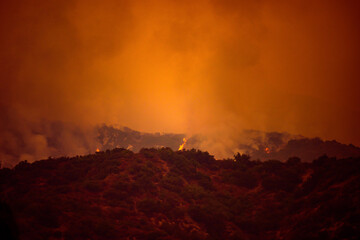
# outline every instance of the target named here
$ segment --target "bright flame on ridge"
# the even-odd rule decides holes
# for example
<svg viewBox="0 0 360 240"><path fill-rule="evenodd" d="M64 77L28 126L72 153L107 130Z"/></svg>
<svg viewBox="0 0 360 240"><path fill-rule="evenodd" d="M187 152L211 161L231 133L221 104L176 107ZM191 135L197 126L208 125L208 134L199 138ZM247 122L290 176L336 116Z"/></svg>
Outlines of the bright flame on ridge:
<svg viewBox="0 0 360 240"><path fill-rule="evenodd" d="M178 151L183 150L185 143L186 145L187 139L185 138L183 138L183 142L179 147Z"/></svg>

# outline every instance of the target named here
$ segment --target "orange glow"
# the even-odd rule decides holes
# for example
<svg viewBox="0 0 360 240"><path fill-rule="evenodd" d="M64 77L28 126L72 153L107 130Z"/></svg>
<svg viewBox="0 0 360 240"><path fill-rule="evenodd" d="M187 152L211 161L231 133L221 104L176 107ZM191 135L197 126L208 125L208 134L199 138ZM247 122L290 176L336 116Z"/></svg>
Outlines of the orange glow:
<svg viewBox="0 0 360 240"><path fill-rule="evenodd" d="M270 149L267 147L266 146L265 151L268 155L270 153Z"/></svg>
<svg viewBox="0 0 360 240"><path fill-rule="evenodd" d="M100 149L98 148L97 147L96 152L100 152Z"/></svg>
<svg viewBox="0 0 360 240"><path fill-rule="evenodd" d="M179 147L178 151L179 151L183 150L185 145L187 141L187 139L185 138L183 138L183 142Z"/></svg>
<svg viewBox="0 0 360 240"><path fill-rule="evenodd" d="M5 158L10 150L17 159L20 154L31 154L33 159L40 159L58 152L46 141L56 135L44 125L54 122L64 122L70 125L80 126L80 131L89 135L88 139L93 139L89 130L95 125L101 124L126 126L142 132L162 132L181 133L188 137L197 134L204 136L199 148L208 151L218 157L232 157L225 152L237 150L241 131L245 129L286 132L337 141L360 146L360 110L359 106L360 70L358 66L360 53L360 1L315 1L307 0L279 1L263 0L259 1L209 0L194 1L164 0L107 0L103 1L83 0L63 1L24 1L20 4L13 1L0 1L0 113L0 159ZM62 129L58 135L65 155L84 154L100 145L95 141L90 140L85 144L72 136L67 129ZM43 131L42 136L36 134L39 130Z"/></svg>

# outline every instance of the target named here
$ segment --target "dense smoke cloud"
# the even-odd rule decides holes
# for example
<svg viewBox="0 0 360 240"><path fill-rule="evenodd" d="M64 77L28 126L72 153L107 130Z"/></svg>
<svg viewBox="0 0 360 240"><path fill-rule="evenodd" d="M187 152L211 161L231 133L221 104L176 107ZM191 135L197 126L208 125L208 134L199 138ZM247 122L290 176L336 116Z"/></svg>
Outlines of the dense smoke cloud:
<svg viewBox="0 0 360 240"><path fill-rule="evenodd" d="M359 4L355 1L220 1L214 0L192 1L34 1L1 1L0 6L0 40L1 88L0 92L1 120L1 158L6 159L10 152L18 152L18 161L24 158L37 159L54 153L51 143L55 129L62 129L58 135L66 149L65 154L80 154L91 150L97 144L91 140L78 140L80 135L87 136L91 128L100 123L123 125L141 131L182 132L188 135L201 134L205 137L201 147L219 156L236 147L241 130L250 128L271 131L285 131L310 137L319 136L326 139L336 139L342 142L360 145L358 94L360 72L357 65L359 61ZM55 123L63 127L51 127Z"/></svg>

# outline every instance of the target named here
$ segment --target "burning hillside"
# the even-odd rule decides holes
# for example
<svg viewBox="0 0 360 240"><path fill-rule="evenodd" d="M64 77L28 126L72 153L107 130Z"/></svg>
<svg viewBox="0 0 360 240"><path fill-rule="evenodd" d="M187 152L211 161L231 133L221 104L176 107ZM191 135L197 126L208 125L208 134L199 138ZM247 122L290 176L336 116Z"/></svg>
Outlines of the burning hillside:
<svg viewBox="0 0 360 240"><path fill-rule="evenodd" d="M263 160L272 159L277 159L285 162L289 157L296 156L300 157L304 162L309 162L325 154L331 157L344 158L360 156L360 148L355 146L342 144L335 141L324 141L318 138L312 139L297 135L292 135L288 133L272 132L266 132L251 130L245 130L238 132L234 132L231 146L226 145L228 141L222 142L217 139L211 139L207 136L198 134L189 136L185 138L186 134L160 133L146 133L138 131L125 127L117 127L105 125L100 125L90 129L85 132L79 130L76 125L67 124L59 122L55 122L40 129L33 129L34 134L25 137L20 134L13 134L17 138L8 141L7 143L0 147L0 160L3 167L12 167L22 160L33 161L50 157L71 156L82 155L92 153L96 151L118 148L124 148L138 153L143 148L157 148L168 147L174 150L181 150L186 146L187 150L193 148L208 151L213 154L212 150L219 150L223 153L219 156L215 155L216 159L231 157L238 152L249 154L255 159ZM29 137L32 143L28 145L24 145ZM225 139L220 134L219 139ZM217 149L212 146L217 143Z"/></svg>
<svg viewBox="0 0 360 240"><path fill-rule="evenodd" d="M360 157L360 148L351 145L347 145L334 141L324 141L319 138L308 138L298 135L292 135L288 133L272 132L264 132L252 130L244 130L235 134L234 146L231 148L224 146L220 147L224 150L225 157L230 157L239 152L245 153L251 155L253 159L265 160L272 159L277 159L285 162L289 157L298 156L305 162L309 162L323 155L327 155L330 157L344 158L353 157ZM126 148L137 152L142 148L150 148L169 147L174 150L182 150L186 145L189 149L193 148L200 149L208 152L207 145L203 143L209 141L206 136L198 135L193 135L186 139L184 134L176 134L144 133L127 128L119 128L103 125L98 128L98 141L102 149L112 149L118 147ZM219 160L219 155L215 157Z"/></svg>
<svg viewBox="0 0 360 240"><path fill-rule="evenodd" d="M359 106L360 72L360 1L327 1L297 0L293 1L179 0L80 0L52 1L0 0L0 239L107 239L139 240L144 239L291 239L359 239L359 208L360 110Z"/></svg>

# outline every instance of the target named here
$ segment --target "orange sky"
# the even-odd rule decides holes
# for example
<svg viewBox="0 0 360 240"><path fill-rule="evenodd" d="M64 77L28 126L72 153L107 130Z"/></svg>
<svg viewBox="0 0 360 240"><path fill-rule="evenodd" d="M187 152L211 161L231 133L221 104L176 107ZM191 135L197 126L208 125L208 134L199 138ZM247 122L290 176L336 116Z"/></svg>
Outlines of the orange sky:
<svg viewBox="0 0 360 240"><path fill-rule="evenodd" d="M249 128L270 131L285 131L310 137L318 136L360 146L360 109L359 105L360 73L359 63L360 49L359 3L355 1L239 1L235 0L163 1L91 1L87 0L59 1L0 1L0 62L1 66L0 107L4 113L0 120L3 135L8 126L22 130L25 125L39 124L43 121L61 120L87 126L100 123L117 124L143 131L202 133L214 142L222 141L227 145L236 140L236 134L240 129ZM14 116L20 120L13 122Z"/></svg>

